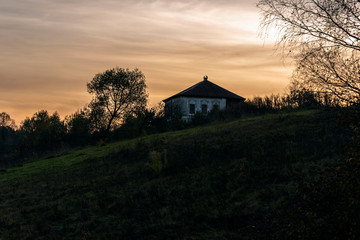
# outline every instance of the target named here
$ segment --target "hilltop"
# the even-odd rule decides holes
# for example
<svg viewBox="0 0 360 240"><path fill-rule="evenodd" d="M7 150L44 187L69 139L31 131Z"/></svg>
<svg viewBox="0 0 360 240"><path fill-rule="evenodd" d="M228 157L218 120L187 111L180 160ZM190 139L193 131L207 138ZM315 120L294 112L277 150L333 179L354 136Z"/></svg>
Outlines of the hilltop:
<svg viewBox="0 0 360 240"><path fill-rule="evenodd" d="M65 155L43 159L5 170L0 175L0 239L186 239L252 239L287 238L294 234L292 224L296 221L295 204L299 183L318 178L323 170L339 166L347 153L347 145L350 135L348 129L339 125L336 111L312 110L289 113L271 114L201 127L152 135L125 141L101 144L71 152Z"/></svg>

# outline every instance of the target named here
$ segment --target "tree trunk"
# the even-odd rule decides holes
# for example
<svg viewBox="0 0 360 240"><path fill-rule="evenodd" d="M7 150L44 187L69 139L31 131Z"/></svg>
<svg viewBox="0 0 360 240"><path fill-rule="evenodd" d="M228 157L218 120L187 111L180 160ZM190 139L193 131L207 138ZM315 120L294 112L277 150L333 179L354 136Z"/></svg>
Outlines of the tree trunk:
<svg viewBox="0 0 360 240"><path fill-rule="evenodd" d="M110 132L111 124L115 117L115 115L112 115L110 119L109 120L108 124L105 131L105 137L108 137Z"/></svg>

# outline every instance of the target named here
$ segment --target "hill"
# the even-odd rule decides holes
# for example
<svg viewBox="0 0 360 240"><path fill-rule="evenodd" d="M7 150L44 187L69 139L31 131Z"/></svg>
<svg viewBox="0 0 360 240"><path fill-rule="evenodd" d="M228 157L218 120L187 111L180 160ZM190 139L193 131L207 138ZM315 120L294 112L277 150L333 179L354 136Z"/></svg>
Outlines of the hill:
<svg viewBox="0 0 360 240"><path fill-rule="evenodd" d="M324 169L338 166L346 153L346 145L350 136L348 129L337 124L337 113L333 111L313 111L267 115L179 131L153 135L126 141L110 143L86 148L61 156L43 159L14 168L3 170L0 175L0 239L270 239L286 239L293 235L291 224L296 223L294 200L296 200L299 182L316 179Z"/></svg>

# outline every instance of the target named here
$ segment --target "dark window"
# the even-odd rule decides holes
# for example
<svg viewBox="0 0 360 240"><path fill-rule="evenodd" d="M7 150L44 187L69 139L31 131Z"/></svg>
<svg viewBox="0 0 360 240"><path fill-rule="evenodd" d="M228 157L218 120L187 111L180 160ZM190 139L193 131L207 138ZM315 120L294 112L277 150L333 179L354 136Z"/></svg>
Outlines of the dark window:
<svg viewBox="0 0 360 240"><path fill-rule="evenodd" d="M207 112L207 105L206 104L202 104L201 107L203 115L204 114L208 113Z"/></svg>
<svg viewBox="0 0 360 240"><path fill-rule="evenodd" d="M195 114L195 104L189 104L189 108L190 114Z"/></svg>
<svg viewBox="0 0 360 240"><path fill-rule="evenodd" d="M213 110L219 110L219 105L218 104L214 104L213 106Z"/></svg>

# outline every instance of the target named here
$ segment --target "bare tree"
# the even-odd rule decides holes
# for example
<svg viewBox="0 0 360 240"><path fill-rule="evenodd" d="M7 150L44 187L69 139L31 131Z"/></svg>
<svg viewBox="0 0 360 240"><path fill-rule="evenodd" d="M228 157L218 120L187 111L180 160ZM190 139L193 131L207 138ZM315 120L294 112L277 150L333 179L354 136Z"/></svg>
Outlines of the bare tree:
<svg viewBox="0 0 360 240"><path fill-rule="evenodd" d="M105 130L107 134L113 126L114 127L123 121L124 117L146 106L148 93L147 95L146 88L145 77L143 73L137 69L131 70L116 67L105 71L104 73L100 73L95 76L92 81L87 84L88 92L95 95L90 107L93 111L100 112L106 125Z"/></svg>
<svg viewBox="0 0 360 240"><path fill-rule="evenodd" d="M297 85L301 88L308 88L320 92L330 93L344 102L351 103L360 103L360 65L358 53L356 52L349 53L345 51L345 55L339 48L333 48L331 49L317 49L317 51L308 51L298 62L298 66L293 76L293 82L297 82Z"/></svg>
<svg viewBox="0 0 360 240"><path fill-rule="evenodd" d="M265 32L270 29L275 28L278 33L277 43L279 48L284 50L284 54L295 58L297 64L297 68L293 76L293 80L312 90L323 91L332 93L344 102L352 103L359 102L360 98L360 65L359 61L360 53L360 1L354 0L259 0L258 6L261 10L263 15L262 26Z"/></svg>

